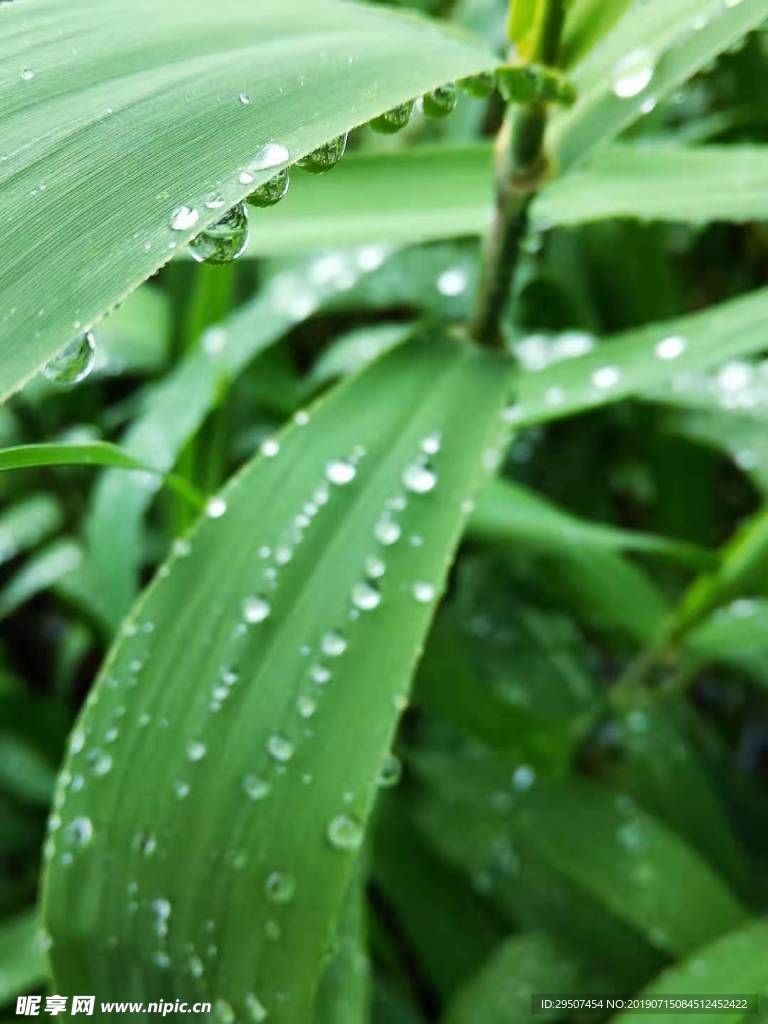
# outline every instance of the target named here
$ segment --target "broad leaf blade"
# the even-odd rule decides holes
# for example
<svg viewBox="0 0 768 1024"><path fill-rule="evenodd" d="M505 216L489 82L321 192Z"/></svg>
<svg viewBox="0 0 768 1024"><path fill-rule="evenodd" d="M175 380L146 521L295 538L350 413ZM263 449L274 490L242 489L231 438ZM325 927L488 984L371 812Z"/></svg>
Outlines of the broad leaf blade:
<svg viewBox="0 0 768 1024"><path fill-rule="evenodd" d="M255 460L227 489L225 515L205 519L164 567L126 625L79 724L56 798L62 825L53 834L46 888L46 918L54 938L53 963L58 986L74 991L98 987L130 999L209 992L244 1013L252 997L262 1002L275 1022L307 1019L326 944L347 886L354 858L414 663L468 509L467 500L484 479L483 451L498 440L506 377L496 359L446 338L428 338L397 350L312 410L309 425L294 424L279 438L280 454ZM416 465L428 447L437 478L432 490ZM117 726L118 738L105 752L105 731ZM241 923L244 904L255 926L244 934ZM382 599L373 609L365 574ZM368 560L373 556L386 562L384 576ZM285 880L294 897L280 901Z"/></svg>
<svg viewBox="0 0 768 1024"><path fill-rule="evenodd" d="M4 69L0 85L0 125L5 159L0 164L0 222L25 226L8 239L0 281L0 303L4 312L0 395L14 390L58 350L92 324L159 267L196 232L221 216L221 208L204 205L216 193L226 209L276 172L265 165L265 145L285 146L290 163L328 140L403 101L452 79L494 66L494 57L479 43L415 17L356 4L301 0L255 5L248 0L190 0L183 9L146 0L76 0L63 6L56 0L38 0L33 5L0 4L0 60ZM170 229L172 212L183 205L198 211L196 221L183 230Z"/></svg>

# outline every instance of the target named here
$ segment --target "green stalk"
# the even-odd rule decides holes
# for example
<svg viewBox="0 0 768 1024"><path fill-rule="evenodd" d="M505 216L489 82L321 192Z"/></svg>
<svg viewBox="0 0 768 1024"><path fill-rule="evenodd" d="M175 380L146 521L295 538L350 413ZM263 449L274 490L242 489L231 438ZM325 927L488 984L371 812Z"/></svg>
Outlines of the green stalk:
<svg viewBox="0 0 768 1024"><path fill-rule="evenodd" d="M648 697L648 685L655 672L666 664L675 665L677 670L676 681L669 691L679 694L685 691L696 677L696 672L685 665L678 664L680 650L683 646L687 635L713 611L736 596L750 579L768 560L768 505L765 505L739 529L722 550L716 571L703 573L695 579L666 623L656 644L642 653L612 689L611 699L616 708L625 709Z"/></svg>
<svg viewBox="0 0 768 1024"><path fill-rule="evenodd" d="M497 143L496 212L487 247L479 291L477 308L471 326L471 332L481 344L492 347L501 346L501 323L508 303L519 261L521 246L528 229L530 205L547 172L544 144L549 105L539 100L508 114ZM566 6L565 0L543 0L537 38L531 50L530 62L552 66L557 65Z"/></svg>

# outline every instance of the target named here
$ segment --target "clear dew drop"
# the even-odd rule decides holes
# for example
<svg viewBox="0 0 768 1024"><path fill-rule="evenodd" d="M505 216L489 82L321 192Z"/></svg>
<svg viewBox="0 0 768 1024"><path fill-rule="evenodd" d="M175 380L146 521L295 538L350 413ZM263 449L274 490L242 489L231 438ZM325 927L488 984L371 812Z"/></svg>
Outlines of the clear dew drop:
<svg viewBox="0 0 768 1024"><path fill-rule="evenodd" d="M429 603L434 599L436 592L436 588L432 583L424 581L416 581L413 585L412 592L417 602L422 603Z"/></svg>
<svg viewBox="0 0 768 1024"><path fill-rule="evenodd" d="M655 345L655 353L658 358L662 360L673 360L682 355L687 346L686 339L680 336L675 335L664 338Z"/></svg>
<svg viewBox="0 0 768 1024"><path fill-rule="evenodd" d="M286 763L290 761L294 754L294 746L292 742L285 737L278 734L274 734L267 740L267 751L270 757L274 760L281 763Z"/></svg>
<svg viewBox="0 0 768 1024"><path fill-rule="evenodd" d="M410 100L387 111L369 122L371 128L375 131L382 134L393 134L398 132L405 128L409 122L414 104L414 101Z"/></svg>
<svg viewBox="0 0 768 1024"><path fill-rule="evenodd" d="M442 295L448 297L455 297L461 295L466 291L469 281L467 273L462 268L449 268L441 273L437 278L436 285L438 292Z"/></svg>
<svg viewBox="0 0 768 1024"><path fill-rule="evenodd" d="M611 366L606 366L596 369L592 375L592 384L597 388L601 390L606 390L615 387L618 383L621 376L620 371L617 367Z"/></svg>
<svg viewBox="0 0 768 1024"><path fill-rule="evenodd" d="M386 756L380 768L378 776L378 785L383 788L390 788L396 786L400 781L402 774L402 765L399 758L393 753L386 754Z"/></svg>
<svg viewBox="0 0 768 1024"><path fill-rule="evenodd" d="M214 224L206 228L189 243L190 253L196 261L214 264L230 263L240 257L247 247L249 232L247 206L243 203L238 203Z"/></svg>
<svg viewBox="0 0 768 1024"><path fill-rule="evenodd" d="M392 546L401 538L402 531L400 526L390 515L386 514L377 521L374 527L374 535L377 540L385 546Z"/></svg>
<svg viewBox="0 0 768 1024"><path fill-rule="evenodd" d="M265 1006L254 993L248 993L245 997L244 1002L245 1008L250 1020L256 1024L261 1024L268 1019L268 1012Z"/></svg>
<svg viewBox="0 0 768 1024"><path fill-rule="evenodd" d="M216 496L208 500L205 507L205 511L207 516L212 519L217 519L222 517L227 511L227 502L221 497Z"/></svg>
<svg viewBox="0 0 768 1024"><path fill-rule="evenodd" d="M80 383L87 378L93 369L96 359L96 348L94 336L91 332L86 332L83 336L72 342L45 365L42 372L46 379L59 388L70 388Z"/></svg>
<svg viewBox="0 0 768 1024"><path fill-rule="evenodd" d="M88 845L92 839L94 830L92 822L90 818L86 816L76 816L69 824L65 830L67 838L73 845L80 846Z"/></svg>
<svg viewBox="0 0 768 1024"><path fill-rule="evenodd" d="M616 65L613 71L613 90L616 96L623 99L632 98L638 95L651 83L655 70L655 57L647 48L637 48L625 55Z"/></svg>
<svg viewBox="0 0 768 1024"><path fill-rule="evenodd" d="M331 671L325 666L319 663L312 666L310 670L310 677L312 681L320 685L322 685L329 681L331 677Z"/></svg>
<svg viewBox="0 0 768 1024"><path fill-rule="evenodd" d="M289 170L285 168L267 182L257 188L245 199L250 206L257 208L268 208L277 204L287 195L290 187L290 177Z"/></svg>
<svg viewBox="0 0 768 1024"><path fill-rule="evenodd" d="M305 719L311 718L315 713L317 709L317 704L314 698L308 694L302 694L297 700L297 710L301 717Z"/></svg>
<svg viewBox="0 0 768 1024"><path fill-rule="evenodd" d="M533 784L535 780L535 770L529 765L518 765L513 774L512 781L514 788L520 791L524 791L530 788Z"/></svg>
<svg viewBox="0 0 768 1024"><path fill-rule="evenodd" d="M256 624L264 621L271 615L271 604L263 595L253 595L245 598L242 605L243 615L246 621L252 624Z"/></svg>
<svg viewBox="0 0 768 1024"><path fill-rule="evenodd" d="M329 657L340 657L346 650L348 645L346 640L338 631L330 631L323 636L320 644L322 652Z"/></svg>
<svg viewBox="0 0 768 1024"><path fill-rule="evenodd" d="M358 609L362 611L367 611L376 609L381 602L381 595L378 589L368 582L364 581L358 583L353 586L351 594L352 604Z"/></svg>
<svg viewBox="0 0 768 1024"><path fill-rule="evenodd" d="M423 452L428 455L436 455L440 450L442 441L440 433L436 431L423 439L421 446Z"/></svg>
<svg viewBox="0 0 768 1024"><path fill-rule="evenodd" d="M437 475L426 460L419 460L406 467L402 475L402 481L407 490L416 494L425 494L433 490L437 483Z"/></svg>
<svg viewBox="0 0 768 1024"><path fill-rule="evenodd" d="M253 774L249 774L243 779L242 788L250 800L256 802L264 798L268 793L270 788L268 782L259 776Z"/></svg>
<svg viewBox="0 0 768 1024"><path fill-rule="evenodd" d="M173 231L185 231L189 230L195 226L199 219L199 212L194 208L186 205L182 205L174 209L170 218L170 226Z"/></svg>
<svg viewBox="0 0 768 1024"><path fill-rule="evenodd" d="M187 756L190 761L195 762L199 761L206 755L206 746L202 741L196 740L188 742L186 749Z"/></svg>
<svg viewBox="0 0 768 1024"><path fill-rule="evenodd" d="M264 889L266 897L271 901L275 903L286 903L291 901L295 892L295 881L293 877L280 871L273 871L267 878L265 882Z"/></svg>
<svg viewBox="0 0 768 1024"><path fill-rule="evenodd" d="M250 98L248 94L244 92L240 92L238 97L239 101L242 105L250 105Z"/></svg>
<svg viewBox="0 0 768 1024"><path fill-rule="evenodd" d="M327 463L325 469L325 475L327 480L336 486L343 486L348 484L353 481L356 475L356 468L353 463L347 460L334 459Z"/></svg>
<svg viewBox="0 0 768 1024"><path fill-rule="evenodd" d="M365 564L365 569L367 576L371 579L380 579L385 575L386 569L385 562L380 558L376 556L367 557Z"/></svg>
<svg viewBox="0 0 768 1024"><path fill-rule="evenodd" d="M268 142L261 147L248 165L253 172L258 172L280 166L289 162L290 158L290 154L288 149L280 143L272 142Z"/></svg>
<svg viewBox="0 0 768 1024"><path fill-rule="evenodd" d="M448 83L422 96L420 105L423 112L426 116L434 118L443 118L452 113L457 104L457 90L455 84Z"/></svg>
<svg viewBox="0 0 768 1024"><path fill-rule="evenodd" d="M363 830L361 825L347 814L340 814L333 818L327 827L327 837L332 846L340 850L357 850L361 846L363 838Z"/></svg>
<svg viewBox="0 0 768 1024"><path fill-rule="evenodd" d="M347 146L348 132L343 134L331 140L297 161L297 166L304 170L314 174L321 174L327 172L337 165L344 155Z"/></svg>
<svg viewBox="0 0 768 1024"><path fill-rule="evenodd" d="M34 79L35 75L34 71L28 68L24 68L20 74L20 78L24 81L29 81Z"/></svg>
<svg viewBox="0 0 768 1024"><path fill-rule="evenodd" d="M265 439L260 446L260 451L262 455L268 458L274 458L279 454L280 448L279 442L273 438Z"/></svg>

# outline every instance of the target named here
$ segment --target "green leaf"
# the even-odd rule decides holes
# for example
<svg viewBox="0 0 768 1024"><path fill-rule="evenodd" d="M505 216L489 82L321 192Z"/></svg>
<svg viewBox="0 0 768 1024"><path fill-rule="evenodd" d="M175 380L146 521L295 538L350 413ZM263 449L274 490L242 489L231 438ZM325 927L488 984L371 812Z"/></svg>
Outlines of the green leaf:
<svg viewBox="0 0 768 1024"><path fill-rule="evenodd" d="M696 566L713 566L716 561L716 554L694 545L645 533L628 531L605 524L585 521L562 510L519 484L498 477L481 494L469 525L469 534L476 539L520 543L552 553L561 548L567 555L574 547L585 553L592 551L638 551Z"/></svg>
<svg viewBox="0 0 768 1024"><path fill-rule="evenodd" d="M82 550L77 543L69 539L60 539L42 548L29 558L0 591L0 619L8 616L33 597L47 590L77 570L82 563Z"/></svg>
<svg viewBox="0 0 768 1024"><path fill-rule="evenodd" d="M625 13L631 5L632 0L572 0L568 9L564 37L561 48L561 59L564 66L569 67L581 60L601 39Z"/></svg>
<svg viewBox="0 0 768 1024"><path fill-rule="evenodd" d="M490 145L469 143L460 145L422 146L384 153L361 152L350 155L330 175L302 178L279 205L261 212L252 227L249 255L283 254L327 246L329 238L337 245L371 242L415 242L467 235L478 235L490 224L493 210L493 159Z"/></svg>
<svg viewBox="0 0 768 1024"><path fill-rule="evenodd" d="M9 561L26 550L35 546L58 528L62 522L62 512L57 502L51 495L40 493L23 498L0 514L0 564Z"/></svg>
<svg viewBox="0 0 768 1024"><path fill-rule="evenodd" d="M719 0L653 0L633 8L572 72L571 77L579 98L574 107L553 119L552 148L554 161L561 171L569 169L641 117L650 101L657 102L669 95L695 73L768 18L768 3L764 0L741 0L735 5Z"/></svg>
<svg viewBox="0 0 768 1024"><path fill-rule="evenodd" d="M142 409L122 439L121 446L131 456L161 475L170 472L184 446L195 434L226 388L258 354L279 340L290 328L315 313L330 297L340 295L385 258L385 251L375 245L348 251L329 250L317 258L275 274L251 301L245 304L223 323L209 328L180 363L151 391ZM141 522L156 492L156 481L109 471L98 480L86 524L86 551L79 589L105 621L114 628L126 614L138 590L143 551ZM116 532L122 537L120 546L113 544Z"/></svg>
<svg viewBox="0 0 768 1024"><path fill-rule="evenodd" d="M544 225L568 225L615 217L627 217L678 222L705 223L711 221L745 222L768 219L768 148L742 145L687 148L671 143L614 145L597 154L587 167L552 181L535 200L533 219Z"/></svg>
<svg viewBox="0 0 768 1024"><path fill-rule="evenodd" d="M745 674L761 687L768 687L768 650L765 645L768 634L768 599L740 598L716 611L690 634L686 642L686 647L697 659L727 665Z"/></svg>
<svg viewBox="0 0 768 1024"><path fill-rule="evenodd" d="M444 1018L445 1024L508 1024L511 1020L525 1020L531 1013L531 997L534 993L553 992L573 992L577 990L577 973L559 948L545 935L532 933L510 938L498 948L479 973L464 985L452 1001ZM557 1011L536 1014L543 1021L556 1019L561 1015Z"/></svg>
<svg viewBox="0 0 768 1024"><path fill-rule="evenodd" d="M367 1024L369 1017L370 997L370 969L366 947L366 907L364 882L360 870L350 885L340 912L333 944L332 957L324 972L319 989L314 1020L316 1024Z"/></svg>
<svg viewBox="0 0 768 1024"><path fill-rule="evenodd" d="M408 683L472 499L487 474L482 454L499 441L507 377L496 358L443 336L407 343L343 386L277 437L280 452L262 455L237 476L188 538L181 541L129 618L78 724L55 800L62 825L53 833L45 889L45 917L54 939L52 958L58 987L87 992L99 983L117 998L150 998L208 993L231 1004L239 1017L258 998L276 1023L308 1019L323 957L347 886ZM114 726L119 737L104 751L104 733ZM86 780L79 790L67 784L76 774ZM241 927L244 904L253 927Z"/></svg>
<svg viewBox="0 0 768 1024"><path fill-rule="evenodd" d="M704 312L630 331L606 340L582 356L551 363L543 369L521 375L517 387L517 403L507 412L511 422L529 424L549 421L652 391L668 381L671 375L682 377L689 372L724 363L729 359L761 350L765 345L764 323L768 305L768 289L762 289L720 304Z"/></svg>
<svg viewBox="0 0 768 1024"><path fill-rule="evenodd" d="M41 986L46 976L45 958L42 947L37 917L34 910L28 910L11 919L1 922L0 928L0 1006L10 1002L18 996Z"/></svg>
<svg viewBox="0 0 768 1024"><path fill-rule="evenodd" d="M684 962L670 967L642 991L642 995L649 998L679 995L718 996L722 997L726 995L764 997L768 994L768 964L765 953L768 943L768 921L757 920L736 931L724 936L693 955ZM754 1005L750 1011L737 1009L717 1012L717 1019L724 1024L734 1024L752 1018ZM645 1024L649 1019L647 1013L627 1011L614 1018L615 1024ZM681 1013L660 1009L653 1012L653 1024L676 1024Z"/></svg>
<svg viewBox="0 0 768 1024"><path fill-rule="evenodd" d="M0 166L0 222L36 226L16 232L6 248L0 280L0 307L5 311L0 395L13 391L171 257L174 250L221 216L221 209L204 205L215 192L227 209L274 174L279 155L291 163L327 141L402 102L448 81L491 68L497 63L486 47L457 31L378 7L318 0L287 0L280 4L254 4L247 0L190 0L182 9L148 0L74 0L62 7L58 0L38 0L34 5L0 4L0 59L8 72L0 89L0 121L5 159ZM185 205L196 212L182 231L171 229L172 211Z"/></svg>

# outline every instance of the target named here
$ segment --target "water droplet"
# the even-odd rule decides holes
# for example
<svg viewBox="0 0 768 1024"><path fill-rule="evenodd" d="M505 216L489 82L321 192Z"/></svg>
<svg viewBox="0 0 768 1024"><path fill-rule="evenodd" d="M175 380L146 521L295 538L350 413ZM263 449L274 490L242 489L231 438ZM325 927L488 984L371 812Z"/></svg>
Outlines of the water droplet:
<svg viewBox="0 0 768 1024"><path fill-rule="evenodd" d="M264 798L269 792L269 785L263 778L252 774L245 777L242 784L244 791L249 798L254 801L258 801Z"/></svg>
<svg viewBox="0 0 768 1024"><path fill-rule="evenodd" d="M475 75L466 77L459 80L457 85L470 95L476 98L486 98L492 94L496 87L496 75L492 72L482 72Z"/></svg>
<svg viewBox="0 0 768 1024"><path fill-rule="evenodd" d="M400 526L390 515L383 515L377 522L374 527L374 535L377 540L385 546L390 546L394 544L399 540L402 531Z"/></svg>
<svg viewBox="0 0 768 1024"><path fill-rule="evenodd" d="M327 838L335 848L343 850L357 850L361 846L363 838L363 830L360 824L346 814L340 814L332 819L327 830Z"/></svg>
<svg viewBox="0 0 768 1024"><path fill-rule="evenodd" d="M308 719L315 714L317 707L316 701L308 694L300 695L297 701L297 709L302 718Z"/></svg>
<svg viewBox="0 0 768 1024"><path fill-rule="evenodd" d="M290 160L290 154L287 148L280 143L270 142L262 146L257 152L255 156L248 166L251 171L256 172L269 169L274 168L286 163Z"/></svg>
<svg viewBox="0 0 768 1024"><path fill-rule="evenodd" d="M93 760L92 770L94 775L101 777L107 775L111 769L113 763L112 758L107 752L96 752L96 756Z"/></svg>
<svg viewBox="0 0 768 1024"><path fill-rule="evenodd" d="M413 594L416 600L420 603L429 603L434 599L436 591L435 586L431 583L423 581L418 581L413 584Z"/></svg>
<svg viewBox="0 0 768 1024"><path fill-rule="evenodd" d="M348 484L356 477L356 468L349 460L330 460L326 465L325 470L325 475L328 481L334 485L341 486Z"/></svg>
<svg viewBox="0 0 768 1024"><path fill-rule="evenodd" d="M466 291L468 284L468 275L462 268L452 268L444 271L438 276L436 286L439 293L447 297L454 297L462 294Z"/></svg>
<svg viewBox="0 0 768 1024"><path fill-rule="evenodd" d="M650 83L655 71L655 59L652 53L646 48L637 48L625 55L616 65L613 72L613 90L618 98L631 98L636 96L644 90Z"/></svg>
<svg viewBox="0 0 768 1024"><path fill-rule="evenodd" d="M289 170L285 168L268 181L253 191L246 199L248 204L257 208L267 208L275 205L287 195L290 187L290 177Z"/></svg>
<svg viewBox="0 0 768 1024"><path fill-rule="evenodd" d="M292 899L295 892L295 881L291 876L279 871L273 871L266 879L264 888L266 897L273 902L278 903L287 903Z"/></svg>
<svg viewBox="0 0 768 1024"><path fill-rule="evenodd" d="M212 519L217 519L222 517L227 511L227 505L226 500L221 497L213 497L206 502L205 511L207 516Z"/></svg>
<svg viewBox="0 0 768 1024"><path fill-rule="evenodd" d="M381 593L373 586L367 582L359 582L353 586L351 594L351 599L354 606L360 610L372 610L378 607L381 602Z"/></svg>
<svg viewBox="0 0 768 1024"><path fill-rule="evenodd" d="M366 560L365 569L368 576L372 579L379 579L384 576L386 569L385 561L375 556L371 556Z"/></svg>
<svg viewBox="0 0 768 1024"><path fill-rule="evenodd" d="M91 332L86 332L82 337L72 342L47 363L43 369L43 375L52 383L61 388L67 388L75 386L88 377L94 366L96 358L96 349L94 337Z"/></svg>
<svg viewBox="0 0 768 1024"><path fill-rule="evenodd" d="M251 1020L257 1024L261 1024L268 1019L268 1012L263 1004L254 993L248 993L244 1001L247 1012Z"/></svg>
<svg viewBox="0 0 768 1024"><path fill-rule="evenodd" d="M321 649L326 656L333 657L337 657L343 654L347 648L347 641L341 634L335 631L330 631L323 636L321 643Z"/></svg>
<svg viewBox="0 0 768 1024"><path fill-rule="evenodd" d="M522 791L529 789L535 781L535 771L531 766L523 764L518 766L513 773L512 781L515 789Z"/></svg>
<svg viewBox="0 0 768 1024"><path fill-rule="evenodd" d="M204 743L200 741L190 741L186 748L188 760L195 762L201 760L205 755L206 751L206 747Z"/></svg>
<svg viewBox="0 0 768 1024"><path fill-rule="evenodd" d="M388 753L381 765L378 777L378 783L381 788L390 788L398 784L402 775L402 765L398 757L392 753Z"/></svg>
<svg viewBox="0 0 768 1024"><path fill-rule="evenodd" d="M238 97L241 104L246 105L250 104L250 97L245 92L240 92Z"/></svg>
<svg viewBox="0 0 768 1024"><path fill-rule="evenodd" d="M621 374L618 368L613 366L606 366L596 369L592 375L592 382L595 387L602 390L609 389L616 386L620 379Z"/></svg>
<svg viewBox="0 0 768 1024"><path fill-rule="evenodd" d="M686 339L680 336L670 336L659 341L655 347L656 356L660 359L665 360L672 360L678 358L685 350L687 346Z"/></svg>
<svg viewBox="0 0 768 1024"><path fill-rule="evenodd" d="M68 839L75 845L82 846L87 845L92 839L94 830L91 819L86 816L79 816L72 819L65 831Z"/></svg>
<svg viewBox="0 0 768 1024"><path fill-rule="evenodd" d="M248 239L248 213L244 203L238 203L218 221L204 230L189 243L190 253L196 261L214 264L222 264L231 262L241 256L247 247Z"/></svg>
<svg viewBox="0 0 768 1024"><path fill-rule="evenodd" d="M273 734L269 739L267 743L267 752L272 759L281 763L286 763L290 761L294 753L294 746L292 742L286 738L277 734Z"/></svg>
<svg viewBox="0 0 768 1024"><path fill-rule="evenodd" d="M414 103L410 100L391 109L370 121L370 127L375 131L384 134L393 134L403 129L409 122Z"/></svg>
<svg viewBox="0 0 768 1024"><path fill-rule="evenodd" d="M189 230L195 226L199 219L199 212L194 208L186 205L182 205L173 210L170 219L170 226L172 230L179 231L184 231Z"/></svg>
<svg viewBox="0 0 768 1024"><path fill-rule="evenodd" d="M420 104L423 112L426 116L434 118L444 118L454 111L457 103L457 92L455 84L448 83L423 96Z"/></svg>
<svg viewBox="0 0 768 1024"><path fill-rule="evenodd" d="M329 681L331 677L331 672L326 666L319 664L314 664L310 670L310 676L313 681L321 685Z"/></svg>
<svg viewBox="0 0 768 1024"><path fill-rule="evenodd" d="M24 68L21 72L20 76L22 80L27 81L34 79L35 75L34 71L28 68Z"/></svg>
<svg viewBox="0 0 768 1024"><path fill-rule="evenodd" d="M420 494L424 494L430 492L435 486L437 482L437 475L425 460L419 460L406 467L402 475L402 481L407 490L413 493Z"/></svg>
<svg viewBox="0 0 768 1024"><path fill-rule="evenodd" d="M187 782L181 780L177 780L174 785L174 791L178 799L184 799L189 795L191 787Z"/></svg>
<svg viewBox="0 0 768 1024"><path fill-rule="evenodd" d="M297 161L297 166L306 171L316 174L324 173L332 169L342 158L346 149L348 134L344 133L321 146L301 159Z"/></svg>
<svg viewBox="0 0 768 1024"><path fill-rule="evenodd" d="M242 605L244 618L248 622L254 624L262 622L268 618L271 613L271 604L264 596L258 595L254 595L245 598Z"/></svg>
<svg viewBox="0 0 768 1024"><path fill-rule="evenodd" d="M263 441L260 447L261 454L268 458L273 458L280 452L280 445L278 441L272 437Z"/></svg>

